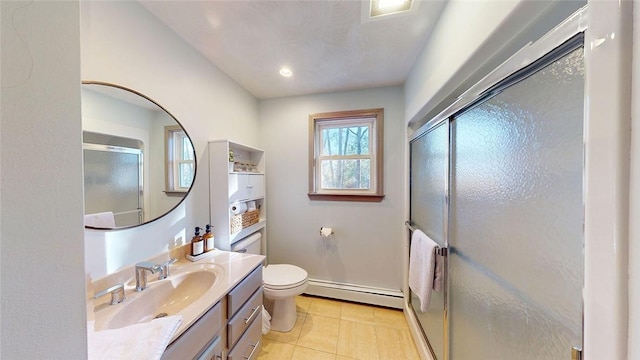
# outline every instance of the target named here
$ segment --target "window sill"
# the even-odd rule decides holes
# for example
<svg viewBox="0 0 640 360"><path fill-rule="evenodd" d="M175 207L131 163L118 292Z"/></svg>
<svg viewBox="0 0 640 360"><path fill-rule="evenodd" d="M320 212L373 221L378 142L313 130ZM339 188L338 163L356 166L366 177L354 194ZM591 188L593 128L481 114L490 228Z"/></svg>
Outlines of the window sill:
<svg viewBox="0 0 640 360"><path fill-rule="evenodd" d="M179 196L183 197L189 192L187 191L181 191L165 190L164 193L168 196Z"/></svg>
<svg viewBox="0 0 640 360"><path fill-rule="evenodd" d="M319 201L338 201L361 202L380 202L384 199L385 195L363 194L329 194L309 193L308 195L310 200Z"/></svg>

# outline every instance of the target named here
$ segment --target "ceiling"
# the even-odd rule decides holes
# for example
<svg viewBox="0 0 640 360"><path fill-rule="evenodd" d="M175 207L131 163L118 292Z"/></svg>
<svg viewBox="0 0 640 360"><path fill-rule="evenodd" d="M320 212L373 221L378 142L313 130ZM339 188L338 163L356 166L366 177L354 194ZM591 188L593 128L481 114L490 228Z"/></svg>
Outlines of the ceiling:
<svg viewBox="0 0 640 360"><path fill-rule="evenodd" d="M407 76L445 5L445 0L414 1L412 11L373 19L368 17L369 3L356 0L271 1L267 0L241 1L149 1L141 0L141 4L200 52L221 70L259 99L385 86L403 84ZM288 79L278 73L282 66L288 66L294 74Z"/></svg>

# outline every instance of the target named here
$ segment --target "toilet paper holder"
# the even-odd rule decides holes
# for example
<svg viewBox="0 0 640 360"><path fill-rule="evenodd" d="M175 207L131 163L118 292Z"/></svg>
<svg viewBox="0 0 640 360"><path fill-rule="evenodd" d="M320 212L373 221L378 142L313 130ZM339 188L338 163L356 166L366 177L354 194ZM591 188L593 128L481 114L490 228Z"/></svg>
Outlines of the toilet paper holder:
<svg viewBox="0 0 640 360"><path fill-rule="evenodd" d="M325 236L333 235L334 233L333 229L328 227L321 227L319 231L320 236ZM327 231L328 229L328 233Z"/></svg>

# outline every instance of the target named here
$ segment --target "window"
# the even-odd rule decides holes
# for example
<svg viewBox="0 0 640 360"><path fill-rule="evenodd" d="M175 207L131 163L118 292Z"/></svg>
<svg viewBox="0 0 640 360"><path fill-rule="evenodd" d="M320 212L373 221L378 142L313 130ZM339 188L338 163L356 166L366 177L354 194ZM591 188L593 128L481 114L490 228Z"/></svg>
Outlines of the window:
<svg viewBox="0 0 640 360"><path fill-rule="evenodd" d="M169 193L176 192L183 193L188 191L192 183L195 171L194 150L190 140L184 131L180 126L165 126L165 137L166 147L165 151L166 167L166 187L165 192Z"/></svg>
<svg viewBox="0 0 640 360"><path fill-rule="evenodd" d="M309 115L310 147L309 172L309 197L313 200L364 201L381 201L383 197L383 109L361 110L313 114Z"/></svg>

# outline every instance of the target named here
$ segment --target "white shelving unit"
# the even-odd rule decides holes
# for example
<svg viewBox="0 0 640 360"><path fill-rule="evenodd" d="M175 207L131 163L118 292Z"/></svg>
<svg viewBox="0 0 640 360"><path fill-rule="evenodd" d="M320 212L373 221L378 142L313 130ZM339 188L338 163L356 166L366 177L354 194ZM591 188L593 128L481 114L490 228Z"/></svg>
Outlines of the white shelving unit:
<svg viewBox="0 0 640 360"><path fill-rule="evenodd" d="M230 250L233 244L249 235L258 231L262 233L262 254L266 254L266 236L265 161L265 155L263 150L226 140L209 141L209 167L210 219L215 239L215 247L222 250ZM255 201L257 207L260 211L259 222L234 233L231 233L231 219L234 215L231 211L231 206L248 201ZM229 153L232 149L234 154L234 162L253 165L252 171L234 171L233 165L229 161Z"/></svg>

